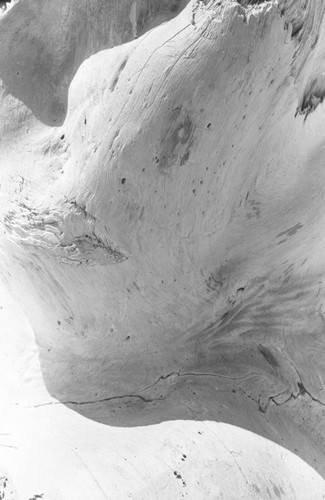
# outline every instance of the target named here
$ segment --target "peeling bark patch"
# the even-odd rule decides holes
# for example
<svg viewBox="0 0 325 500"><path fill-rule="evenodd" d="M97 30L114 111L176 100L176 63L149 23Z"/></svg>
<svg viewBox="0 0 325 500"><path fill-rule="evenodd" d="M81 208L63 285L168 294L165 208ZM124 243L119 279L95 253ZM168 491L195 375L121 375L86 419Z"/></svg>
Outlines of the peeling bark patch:
<svg viewBox="0 0 325 500"><path fill-rule="evenodd" d="M63 249L68 253L58 258L60 261L67 264L75 262L88 264L89 265L115 263L119 263L127 259L117 250L108 245L102 241L96 235L86 235L88 234L75 238L74 241L69 245L61 245Z"/></svg>
<svg viewBox="0 0 325 500"><path fill-rule="evenodd" d="M73 201L67 203L68 207L64 206L55 210L40 211L31 208L24 204L20 204L18 211L9 211L4 220L6 230L8 235L14 242L27 250L37 248L54 257L60 262L65 264L76 265L84 264L89 265L103 265L121 263L128 258L109 237L97 228L98 223L95 217L90 214L82 207Z"/></svg>
<svg viewBox="0 0 325 500"><path fill-rule="evenodd" d="M281 15L286 17L287 20L285 24L286 29L291 30L291 40L296 39L299 43L302 39L303 34L309 7L308 2L299 2L296 0L293 2L285 4L281 3Z"/></svg>
<svg viewBox="0 0 325 500"><path fill-rule="evenodd" d="M298 19L292 23L292 29L291 38L293 38L297 37L302 30L304 23L302 19Z"/></svg>
<svg viewBox="0 0 325 500"><path fill-rule="evenodd" d="M307 119L308 115L314 111L318 106L318 105L323 103L325 96L325 79L323 75L313 79L311 83L306 86L301 104L298 107L296 111L296 115L305 115L305 120Z"/></svg>

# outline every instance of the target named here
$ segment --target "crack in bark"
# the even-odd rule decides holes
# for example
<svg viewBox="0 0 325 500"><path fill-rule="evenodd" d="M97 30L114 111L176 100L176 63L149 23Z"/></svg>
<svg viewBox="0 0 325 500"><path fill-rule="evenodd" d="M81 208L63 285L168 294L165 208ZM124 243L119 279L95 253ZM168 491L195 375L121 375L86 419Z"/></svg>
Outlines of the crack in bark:
<svg viewBox="0 0 325 500"><path fill-rule="evenodd" d="M164 396L160 396L156 398L146 398L140 394L132 395L128 395L114 396L98 399L82 401L54 401L37 404L32 406L32 408L36 408L46 406L61 405L59 404L68 405L76 405L74 406L88 405L102 403L114 400L123 399L139 399L145 403L150 403L156 401L160 401L164 399ZM175 375L175 378L195 376L196 377L214 377L232 381L237 380L244 380L248 377L257 373L252 372L246 375L239 377L231 377L219 374L214 373L190 372L185 372L183 373L174 371L168 374L160 376L154 383L140 390L141 394L142 393L156 386L160 381L169 379ZM249 397L247 393L243 392Z"/></svg>
<svg viewBox="0 0 325 500"><path fill-rule="evenodd" d="M272 396L269 400L274 402L277 406L282 406L288 402L293 399L295 400L299 398L300 396L304 396L306 394L315 402L316 402L325 407L325 403L324 403L320 400L316 398L308 391L306 389L303 383L298 381L297 383L299 390L300 391L296 394L292 393L291 394L288 399L281 403L278 403L274 398L278 396Z"/></svg>
<svg viewBox="0 0 325 500"><path fill-rule="evenodd" d="M325 403L315 397L306 389L302 379L302 377L299 371L295 365L285 352L287 347L287 341L285 335L284 330L282 330L282 335L284 344L282 348L280 349L282 354L286 360L291 366L295 372L298 377L297 385L299 390L297 394L291 393L287 400L281 403L274 400L285 392L285 391L275 396L271 396L268 400L266 407L267 410L270 402L273 401L277 406L281 406L293 399L297 399L299 396L303 396L306 394L315 402L319 403L320 405L325 406Z"/></svg>
<svg viewBox="0 0 325 500"><path fill-rule="evenodd" d="M315 397L306 389L296 368L294 367L299 377L297 384L299 390L296 394L292 392L289 397L283 402L277 402L276 399L286 393L288 389L286 389L275 395L269 397L265 406L262 406L260 399L255 398L249 394L241 387L239 389L243 394L257 404L260 412L266 413L272 401L277 407L279 407L284 405L291 401L307 394L311 400L325 407L325 403ZM77 406L98 404L121 399L138 399L145 403L151 403L155 401L162 401L166 396L161 396L154 398L145 397L140 394L132 395L113 396L94 400L78 401L52 401L32 406L32 408L36 408L46 406L61 405L59 404ZM154 383L140 390L141 393L149 390L156 386L159 382L167 380L174 376L176 378L193 376L202 377L214 377L229 380L243 380L253 374L253 372L241 377L233 377L225 376L214 373L208 373L186 372L182 373L174 371L168 374L160 376Z"/></svg>
<svg viewBox="0 0 325 500"><path fill-rule="evenodd" d="M249 372L248 374L238 377L232 377L224 375L213 373L208 373L210 372L205 373L195 372L183 372L185 373L180 373L180 377L192 376L205 377L214 377L232 381L235 380L244 380L252 376L253 375L260 375L256 372Z"/></svg>
<svg viewBox="0 0 325 500"><path fill-rule="evenodd" d="M32 408L36 408L45 406L58 405L62 404L65 405L74 405L78 406L85 405L101 403L106 402L113 400L124 399L129 399L136 398L141 400L146 403L150 403L154 401L161 400L162 397L149 399L144 397L140 395L122 395L120 396L114 396L100 399L96 400L78 401L55 401L43 403L36 405L32 406Z"/></svg>
<svg viewBox="0 0 325 500"><path fill-rule="evenodd" d="M77 450L73 450L73 452L75 455L79 460L87 471L95 483L98 489L103 495L105 498L106 499L108 500L106 493L96 477L95 476L91 470L85 462L76 451Z"/></svg>
<svg viewBox="0 0 325 500"><path fill-rule="evenodd" d="M209 372L185 372L183 373L174 371L169 374L160 376L154 383L140 390L140 392L146 391L154 387L162 380L166 380L174 375L176 378L181 377L188 377L192 376L201 377L214 377L226 380L236 381L237 380L244 380L249 377L253 375L260 375L255 372L251 372L246 375L238 377L232 377L215 373Z"/></svg>
<svg viewBox="0 0 325 500"><path fill-rule="evenodd" d="M140 392L144 392L155 386L162 380L166 380L174 375L177 377L179 377L181 376L180 372L172 372L168 374L160 376L154 383L140 390Z"/></svg>
<svg viewBox="0 0 325 500"><path fill-rule="evenodd" d="M284 405L291 401L292 400L297 400L299 397L304 396L307 394L310 398L313 401L325 407L325 403L320 400L316 398L308 391L306 389L304 385L301 380L297 382L297 383L299 390L295 395L295 393L291 393L290 395L285 401L281 402L277 402L276 399L277 398L286 392L287 391L283 391L277 395L271 396L268 399L266 406L263 409L259 404L259 410L264 413L266 413L269 407L271 402L275 404L275 405L279 407Z"/></svg>

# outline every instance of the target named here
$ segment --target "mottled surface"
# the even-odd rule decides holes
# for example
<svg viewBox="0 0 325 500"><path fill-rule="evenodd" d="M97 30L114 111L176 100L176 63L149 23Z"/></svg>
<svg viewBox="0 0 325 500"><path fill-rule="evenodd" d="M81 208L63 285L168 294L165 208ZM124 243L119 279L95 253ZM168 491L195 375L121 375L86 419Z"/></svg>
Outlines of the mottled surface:
<svg viewBox="0 0 325 500"><path fill-rule="evenodd" d="M14 388L23 379L23 389L15 399L6 391L4 419L12 412L12 436L25 420L30 427L17 449L19 465L7 468L22 492L29 482L20 475L39 428L44 427L37 449L36 472L45 464L59 462L54 477L59 477L64 468L83 482L87 473L92 479L85 498L153 498L189 497L194 498L324 498L325 461L325 409L324 230L324 135L323 78L325 5L315 0L253 2L219 1L166 2L142 1L45 2L20 0L0 18L2 50L0 56L1 263L0 275L4 288L9 290L28 318L18 332L30 331L25 349L33 362L22 370L23 355L17 357L19 369L12 382ZM38 484L35 471L28 494L67 500L77 499L74 480L55 483L47 477ZM161 432L161 447L173 456L160 460L160 448L150 444ZM136 460L138 479L121 480L130 476L126 462ZM208 427L210 435L200 444L202 425ZM7 357L15 360L17 340ZM99 479L88 468L88 457ZM173 445L179 432L181 445ZM37 351L41 365L35 368ZM120 453L118 463L111 456Z"/></svg>

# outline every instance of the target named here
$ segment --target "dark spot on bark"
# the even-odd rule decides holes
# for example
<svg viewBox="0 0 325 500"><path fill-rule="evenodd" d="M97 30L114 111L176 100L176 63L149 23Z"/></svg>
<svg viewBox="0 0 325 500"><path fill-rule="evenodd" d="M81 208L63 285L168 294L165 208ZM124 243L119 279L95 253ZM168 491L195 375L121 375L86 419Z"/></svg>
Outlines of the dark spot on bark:
<svg viewBox="0 0 325 500"><path fill-rule="evenodd" d="M299 393L302 395L306 394L307 391L306 390L302 382L298 382Z"/></svg>
<svg viewBox="0 0 325 500"><path fill-rule="evenodd" d="M180 121L180 116L171 116L170 121L171 125L161 140L162 149L160 157L161 159L160 166L160 170L167 166L176 161L178 154L177 154L182 147L187 144L187 150L189 150L191 146L191 140L194 126L189 116L187 115ZM179 110L178 114L181 112Z"/></svg>
<svg viewBox="0 0 325 500"><path fill-rule="evenodd" d="M277 486L273 485L273 489L275 494L278 498L281 498L281 493L279 489L278 490Z"/></svg>
<svg viewBox="0 0 325 500"><path fill-rule="evenodd" d="M182 474L180 474L176 471L174 471L174 474L176 478L181 480L183 484L184 488L186 485L186 484L181 475Z"/></svg>
<svg viewBox="0 0 325 500"><path fill-rule="evenodd" d="M268 347L261 345L259 345L258 348L259 351L270 365L275 368L279 366L279 364L277 360L274 355Z"/></svg>
<svg viewBox="0 0 325 500"><path fill-rule="evenodd" d="M121 183L124 184L125 184L126 180L126 178L122 178Z"/></svg>

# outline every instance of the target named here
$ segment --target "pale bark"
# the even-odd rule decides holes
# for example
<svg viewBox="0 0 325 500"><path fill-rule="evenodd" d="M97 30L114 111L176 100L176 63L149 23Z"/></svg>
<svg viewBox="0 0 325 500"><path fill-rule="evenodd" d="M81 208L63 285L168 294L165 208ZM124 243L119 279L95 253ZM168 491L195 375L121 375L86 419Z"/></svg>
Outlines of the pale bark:
<svg viewBox="0 0 325 500"><path fill-rule="evenodd" d="M225 481L219 493L237 500L236 491L244 491L243 498L265 498L270 484L259 476L266 467L268 445L259 441L263 436L283 447L294 465L281 475L280 459L274 458L272 499L282 493L285 498L305 498L313 483L317 500L325 493L324 482L306 463L324 475L325 424L324 249L324 173L325 5L318 1L201 1L183 2L125 1L19 1L0 20L1 200L1 279L23 309L35 337L45 389L28 399L32 407L55 412L61 403L91 420L96 439L100 440L99 422L118 427L133 427L175 420L188 420L195 444L199 422L209 420L212 427L221 421L255 433L253 441L241 433L235 453L247 453L249 457L229 474L238 485L230 493ZM171 498L172 490L161 491L169 476L164 471L152 494L152 482L144 480L134 498ZM237 470L253 457L262 464L249 480ZM210 484L207 491L191 485L190 498L219 498ZM107 485L95 498L128 498L123 489L115 496ZM82 417L65 409L69 423L84 426ZM197 445L202 456L195 467L203 467L206 443ZM221 430L231 440L238 430ZM254 438L259 458L254 455ZM223 456L219 447L215 458Z"/></svg>

